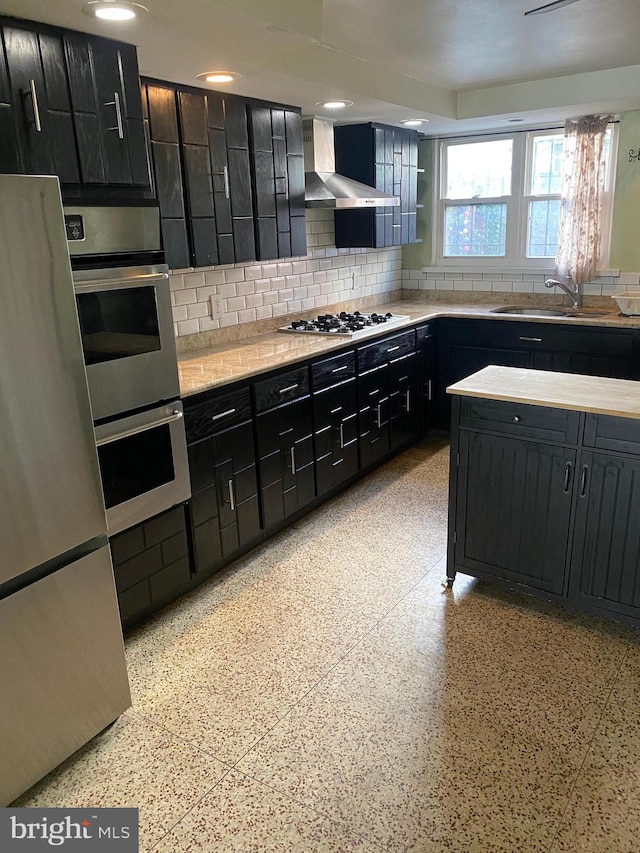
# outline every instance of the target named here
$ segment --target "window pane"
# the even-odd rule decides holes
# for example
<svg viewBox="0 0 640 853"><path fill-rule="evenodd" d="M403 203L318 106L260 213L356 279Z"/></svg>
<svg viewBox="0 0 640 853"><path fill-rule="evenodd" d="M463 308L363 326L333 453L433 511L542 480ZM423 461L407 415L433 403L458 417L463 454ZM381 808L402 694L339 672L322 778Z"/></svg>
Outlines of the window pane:
<svg viewBox="0 0 640 853"><path fill-rule="evenodd" d="M445 256L463 257L486 256L504 256L505 251L506 218L507 208L506 204L480 204L476 205L466 205L448 206L445 211L445 228L444 251Z"/></svg>
<svg viewBox="0 0 640 853"><path fill-rule="evenodd" d="M562 158L564 143L563 135L546 135L533 138L532 155L531 195L557 194L561 193L562 163Z"/></svg>
<svg viewBox="0 0 640 853"><path fill-rule="evenodd" d="M451 199L466 198L500 197L511 194L512 139L494 141L478 142L448 146L446 150L446 197Z"/></svg>
<svg viewBox="0 0 640 853"><path fill-rule="evenodd" d="M533 201L529 203L528 231L527 242L527 257L555 257L556 253L561 200L550 200L548 201Z"/></svg>

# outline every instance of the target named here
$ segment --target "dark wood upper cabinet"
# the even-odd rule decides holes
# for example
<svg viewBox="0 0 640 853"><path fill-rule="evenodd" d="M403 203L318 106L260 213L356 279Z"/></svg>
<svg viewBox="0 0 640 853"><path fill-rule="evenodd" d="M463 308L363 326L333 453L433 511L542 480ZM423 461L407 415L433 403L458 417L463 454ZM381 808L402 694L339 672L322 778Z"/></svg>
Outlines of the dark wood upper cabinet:
<svg viewBox="0 0 640 853"><path fill-rule="evenodd" d="M91 183L149 187L149 172L140 93L136 50L134 46L113 42L79 33L68 33L65 37L65 48L80 163L83 183Z"/></svg>
<svg viewBox="0 0 640 853"><path fill-rule="evenodd" d="M165 253L170 267L224 264L305 254L306 248L301 118L299 112L206 90L149 80L142 82L149 113L149 133L165 239ZM175 166L176 151L179 159L180 173L178 182ZM178 228L178 220L184 220L185 229ZM170 187L162 186L168 179Z"/></svg>
<svg viewBox="0 0 640 853"><path fill-rule="evenodd" d="M306 254L306 242L304 196L304 174L301 115L298 111L273 106L252 103L248 106L254 179L257 246L257 255L259 260L302 255Z"/></svg>
<svg viewBox="0 0 640 853"><path fill-rule="evenodd" d="M6 25L3 30L11 98L14 110L17 144L22 153L22 168L27 174L57 174L63 183L79 183L80 179L64 58L64 45L61 37Z"/></svg>
<svg viewBox="0 0 640 853"><path fill-rule="evenodd" d="M0 53L0 165L5 172L53 174L75 194L74 185L104 185L149 190L150 180L135 46L37 23L1 18L2 46Z"/></svg>
<svg viewBox="0 0 640 853"><path fill-rule="evenodd" d="M391 195L400 197L400 206L335 211L336 247L390 247L416 242L417 176L418 131L367 123L358 125L335 127L336 171Z"/></svg>

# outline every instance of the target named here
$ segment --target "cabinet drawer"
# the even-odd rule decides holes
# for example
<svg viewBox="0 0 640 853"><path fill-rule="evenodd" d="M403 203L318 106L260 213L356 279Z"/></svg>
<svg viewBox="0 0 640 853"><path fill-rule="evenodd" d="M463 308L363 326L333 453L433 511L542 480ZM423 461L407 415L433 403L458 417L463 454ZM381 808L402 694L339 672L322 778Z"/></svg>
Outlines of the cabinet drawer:
<svg viewBox="0 0 640 853"><path fill-rule="evenodd" d="M251 417L250 397L248 388L242 388L226 394L220 394L205 400L191 403L188 398L184 401L185 413L185 423L187 442L191 443L208 436Z"/></svg>
<svg viewBox="0 0 640 853"><path fill-rule="evenodd" d="M416 328L416 343L418 350L424 345L425 341L433 336L435 332L435 325L432 323L426 323L417 327Z"/></svg>
<svg viewBox="0 0 640 853"><path fill-rule="evenodd" d="M254 384L256 412L260 412L305 395L309 393L309 369L305 367L286 372Z"/></svg>
<svg viewBox="0 0 640 853"><path fill-rule="evenodd" d="M464 428L478 429L516 436L542 440L565 444L577 444L580 413L554 408L480 398L462 397L461 401L460 414L460 425Z"/></svg>
<svg viewBox="0 0 640 853"><path fill-rule="evenodd" d="M632 454L640 454L640 420L588 413L586 417L584 439L583 443L586 447L609 450Z"/></svg>
<svg viewBox="0 0 640 853"><path fill-rule="evenodd" d="M379 365L407 354L415 350L415 330L412 329L392 336L386 337L381 341L358 347L357 352L357 363L359 372L363 372Z"/></svg>
<svg viewBox="0 0 640 853"><path fill-rule="evenodd" d="M355 375L355 351L351 350L347 352L315 363L311 365L312 386L314 391L318 390L354 377Z"/></svg>

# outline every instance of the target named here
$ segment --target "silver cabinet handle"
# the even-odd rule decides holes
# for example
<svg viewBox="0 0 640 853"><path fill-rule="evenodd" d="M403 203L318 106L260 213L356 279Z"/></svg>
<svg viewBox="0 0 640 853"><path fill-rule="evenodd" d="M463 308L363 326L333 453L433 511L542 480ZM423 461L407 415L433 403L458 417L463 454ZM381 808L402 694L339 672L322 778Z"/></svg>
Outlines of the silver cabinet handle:
<svg viewBox="0 0 640 853"><path fill-rule="evenodd" d="M340 423L339 427L340 441L340 449L344 449L345 444L344 443L344 424Z"/></svg>
<svg viewBox="0 0 640 853"><path fill-rule="evenodd" d="M335 373L346 370L348 369L348 365L344 365L333 369L331 372L332 374Z"/></svg>
<svg viewBox="0 0 640 853"><path fill-rule="evenodd" d="M226 411L216 415L212 416L211 415L211 420L214 421L231 415L236 412L236 408L233 408Z"/></svg>
<svg viewBox="0 0 640 853"><path fill-rule="evenodd" d="M235 511L235 500L233 480L231 478L228 482L229 498L230 507L231 511Z"/></svg>
<svg viewBox="0 0 640 853"><path fill-rule="evenodd" d="M226 200L230 198L230 189L229 174L229 170L227 164L223 168L224 192Z"/></svg>
<svg viewBox="0 0 640 853"><path fill-rule="evenodd" d="M42 132L41 122L39 110L35 80L30 79L29 84L29 93L31 97L34 117L34 124L37 132Z"/></svg>
<svg viewBox="0 0 640 853"><path fill-rule="evenodd" d="M406 392L406 412L410 414L411 408L411 392L409 388Z"/></svg>
<svg viewBox="0 0 640 853"><path fill-rule="evenodd" d="M427 397L430 402L432 399L432 379L428 379L428 390Z"/></svg>
<svg viewBox="0 0 640 853"><path fill-rule="evenodd" d="M514 423L520 423L521 419L522 418L518 415L514 415L513 420Z"/></svg>
<svg viewBox="0 0 640 853"><path fill-rule="evenodd" d="M291 467L292 473L294 476L297 472L296 471L295 448L295 446L292 446L290 451L291 457Z"/></svg>
<svg viewBox="0 0 640 853"><path fill-rule="evenodd" d="M119 432L96 440L96 445L101 446L115 442L173 422L183 418L183 412L175 409L172 414L148 423Z"/></svg>
<svg viewBox="0 0 640 853"><path fill-rule="evenodd" d="M299 383L295 383L282 389L279 389L279 393L282 394L292 391L299 387Z"/></svg>
<svg viewBox="0 0 640 853"><path fill-rule="evenodd" d="M377 426L379 430L381 427L381 404L379 403L377 407Z"/></svg>
<svg viewBox="0 0 640 853"><path fill-rule="evenodd" d="M387 349L386 352L388 353L396 351L400 349L400 347L401 346L397 345Z"/></svg>
<svg viewBox="0 0 640 853"><path fill-rule="evenodd" d="M542 339L537 337L533 337L519 336L519 340L523 341L534 342L542 342Z"/></svg>
<svg viewBox="0 0 640 853"><path fill-rule="evenodd" d="M110 102L106 102L104 106L114 106L116 117L116 126L108 128L109 131L117 131L119 139L124 139L124 132L120 99L119 92L114 92L114 100Z"/></svg>
<svg viewBox="0 0 640 853"><path fill-rule="evenodd" d="M579 492L580 492L580 498L585 497L586 492L588 471L589 469L587 464L582 467Z"/></svg>
<svg viewBox="0 0 640 853"><path fill-rule="evenodd" d="M570 486L572 466L572 462L567 462L565 468L563 491L568 494Z"/></svg>

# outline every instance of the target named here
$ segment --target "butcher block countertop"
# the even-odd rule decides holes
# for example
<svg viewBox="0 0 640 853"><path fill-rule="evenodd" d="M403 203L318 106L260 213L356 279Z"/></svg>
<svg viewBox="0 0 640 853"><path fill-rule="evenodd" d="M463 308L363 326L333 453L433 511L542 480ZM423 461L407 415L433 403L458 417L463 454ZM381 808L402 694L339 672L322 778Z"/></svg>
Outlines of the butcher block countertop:
<svg viewBox="0 0 640 853"><path fill-rule="evenodd" d="M543 371L530 369L495 366L491 365L456 383L447 389L448 393L463 396L490 399L628 418L640 419L640 383L635 381Z"/></svg>
<svg viewBox="0 0 640 853"><path fill-rule="evenodd" d="M345 348L375 340L376 334L354 340L321 335L287 334L275 330L241 340L186 352L178 355L178 364L181 396L185 397L255 376L261 373ZM494 309L505 305L503 301L486 302L452 303L433 300L398 300L365 310L407 315L409 319L390 328L381 327L379 334L392 334L417 323L443 317L480 318L510 322L529 322L617 328L640 328L640 317L623 317L616 310L608 312L603 316L578 318L564 317L539 317L491 313ZM283 318L282 326L288 321Z"/></svg>

